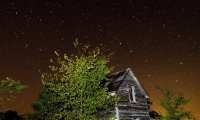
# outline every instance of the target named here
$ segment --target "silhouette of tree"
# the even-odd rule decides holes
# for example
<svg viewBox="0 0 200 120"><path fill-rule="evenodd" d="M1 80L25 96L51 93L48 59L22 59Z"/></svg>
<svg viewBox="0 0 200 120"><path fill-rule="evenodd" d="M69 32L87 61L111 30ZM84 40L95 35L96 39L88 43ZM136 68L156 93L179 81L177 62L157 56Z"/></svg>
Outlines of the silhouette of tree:
<svg viewBox="0 0 200 120"><path fill-rule="evenodd" d="M196 118L191 117L191 113L190 112L185 110L182 106L186 105L189 101L188 99L183 96L183 94L176 94L178 95L173 94L170 90L166 89L163 89L165 90L159 88L159 89L162 93L163 94L163 98L161 99L160 104L165 110L166 111L166 115L161 115L161 120L182 120L186 119L190 120L194 120Z"/></svg>

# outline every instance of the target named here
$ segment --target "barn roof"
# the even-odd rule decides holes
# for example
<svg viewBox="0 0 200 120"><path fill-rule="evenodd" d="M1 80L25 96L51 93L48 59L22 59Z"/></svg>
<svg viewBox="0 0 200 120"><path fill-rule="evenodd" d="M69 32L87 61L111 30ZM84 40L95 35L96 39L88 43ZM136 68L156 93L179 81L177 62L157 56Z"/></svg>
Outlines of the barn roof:
<svg viewBox="0 0 200 120"><path fill-rule="evenodd" d="M131 80L134 80L136 84L146 98L149 98L149 96L145 90L142 86L138 79L136 78L131 68L128 68L128 69L114 73L108 76L109 79L111 80L107 86L110 92L111 91L117 91L120 85L121 85L125 78L127 74L132 75L130 76L134 79Z"/></svg>

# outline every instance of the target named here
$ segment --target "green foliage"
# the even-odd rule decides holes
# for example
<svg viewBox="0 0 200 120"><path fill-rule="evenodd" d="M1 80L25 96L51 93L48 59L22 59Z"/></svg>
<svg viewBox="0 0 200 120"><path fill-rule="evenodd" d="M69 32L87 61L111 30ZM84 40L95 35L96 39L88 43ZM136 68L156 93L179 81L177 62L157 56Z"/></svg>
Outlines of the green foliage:
<svg viewBox="0 0 200 120"><path fill-rule="evenodd" d="M56 95L45 87L41 93L39 95L38 101L32 105L34 110L37 111L33 116L29 116L31 115L28 116L33 118L31 119L49 119L47 118L51 115L50 114L55 112L55 114L57 110L56 107L57 107L56 104L58 104L56 99Z"/></svg>
<svg viewBox="0 0 200 120"><path fill-rule="evenodd" d="M166 111L166 115L164 116L162 115L161 119L164 120L182 120L184 119L193 120L195 119L191 117L191 113L190 112L183 109L183 106L187 104L189 101L189 100L185 98L182 94L175 95L170 91L168 89L164 89L164 90L159 88L160 90L163 94L163 98L161 100L160 104Z"/></svg>
<svg viewBox="0 0 200 120"><path fill-rule="evenodd" d="M56 51L57 60L54 62L53 60L51 61L53 65L49 66L52 73L46 73L42 74L42 81L45 87L43 91L40 95L38 101L33 106L36 112L35 117L38 119L63 119L68 120L72 119L79 120L84 120L97 119L98 110L103 110L107 109L111 106L115 105L118 99L117 97L108 97L108 89L102 85L102 80L107 80L106 75L110 74L111 70L108 66L110 55L106 55L98 48L93 50L89 50L89 46L86 45L80 49L78 47L79 44L77 40L74 45L79 51L77 55L73 55L69 56L65 54L61 57Z"/></svg>
<svg viewBox="0 0 200 120"><path fill-rule="evenodd" d="M0 99L0 106L4 105L6 102L14 101L15 99L15 95L13 94L17 93L20 93L23 89L27 88L27 86L22 84L18 81L14 80L10 78L5 79L7 80L0 80L0 96L1 94Z"/></svg>

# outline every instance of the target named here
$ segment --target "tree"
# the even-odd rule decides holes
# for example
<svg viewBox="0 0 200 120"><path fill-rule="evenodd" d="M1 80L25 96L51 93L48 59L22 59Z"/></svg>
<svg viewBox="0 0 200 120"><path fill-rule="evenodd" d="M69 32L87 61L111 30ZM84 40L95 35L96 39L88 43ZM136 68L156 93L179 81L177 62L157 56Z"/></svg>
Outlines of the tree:
<svg viewBox="0 0 200 120"><path fill-rule="evenodd" d="M6 103L7 102L14 101L15 99L15 95L13 94L20 93L23 89L27 88L27 86L22 84L18 81L14 80L10 78L5 79L7 80L0 80L0 107Z"/></svg>
<svg viewBox="0 0 200 120"><path fill-rule="evenodd" d="M49 87L44 87L44 88L40 94L39 93L38 101L32 105L33 108L36 112L32 115L33 114L28 115L28 116L30 120L34 119L32 120L39 119L48 119L49 116L50 118L50 114L55 112L55 114L57 110L53 107L54 105L59 104L55 102L58 102L57 99L56 95L51 91L47 88Z"/></svg>
<svg viewBox="0 0 200 120"><path fill-rule="evenodd" d="M9 110L5 112L0 112L0 120L24 120L21 116L20 117L16 111Z"/></svg>
<svg viewBox="0 0 200 120"><path fill-rule="evenodd" d="M191 117L191 113L190 112L185 110L182 106L187 104L190 101L181 94L176 94L178 95L173 94L170 90L166 89L163 89L165 90L159 88L163 95L163 99L162 97L160 104L165 110L166 111L166 115L160 115L163 116L159 119L166 120L181 120L185 119L192 120L190 119L194 120L195 119Z"/></svg>
<svg viewBox="0 0 200 120"><path fill-rule="evenodd" d="M62 57L56 51L55 53L57 57L56 61L51 60L52 64L50 68L51 73L42 73L42 81L44 85L44 89L40 95L38 100L33 106L36 112L35 116L39 119L62 119L71 120L69 119L83 120L98 119L98 110L105 110L116 104L118 98L116 97L108 96L108 89L102 84L103 80L107 80L106 76L111 72L112 68L109 68L108 66L110 55L105 55L100 48L92 49L94 50L89 50L89 46L86 45L80 49L78 47L78 42L76 41L74 45L80 51L75 55L67 56L65 53Z"/></svg>

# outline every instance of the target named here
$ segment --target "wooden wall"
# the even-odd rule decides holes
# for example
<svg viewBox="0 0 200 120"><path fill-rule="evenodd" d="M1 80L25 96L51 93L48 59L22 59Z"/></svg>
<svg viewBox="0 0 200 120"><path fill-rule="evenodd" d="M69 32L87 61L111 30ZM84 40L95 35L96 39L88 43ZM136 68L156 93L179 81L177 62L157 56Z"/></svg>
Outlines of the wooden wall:
<svg viewBox="0 0 200 120"><path fill-rule="evenodd" d="M128 73L121 84L118 90L116 91L117 95L121 97L121 100L117 106L118 106L119 116L120 119L131 120L137 120L135 119L142 120L149 120L149 106L147 102L147 100L142 92L133 79L129 73ZM134 102L129 100L131 95L130 90L132 87L133 86L134 86L134 90L135 96L134 95L136 101Z"/></svg>

